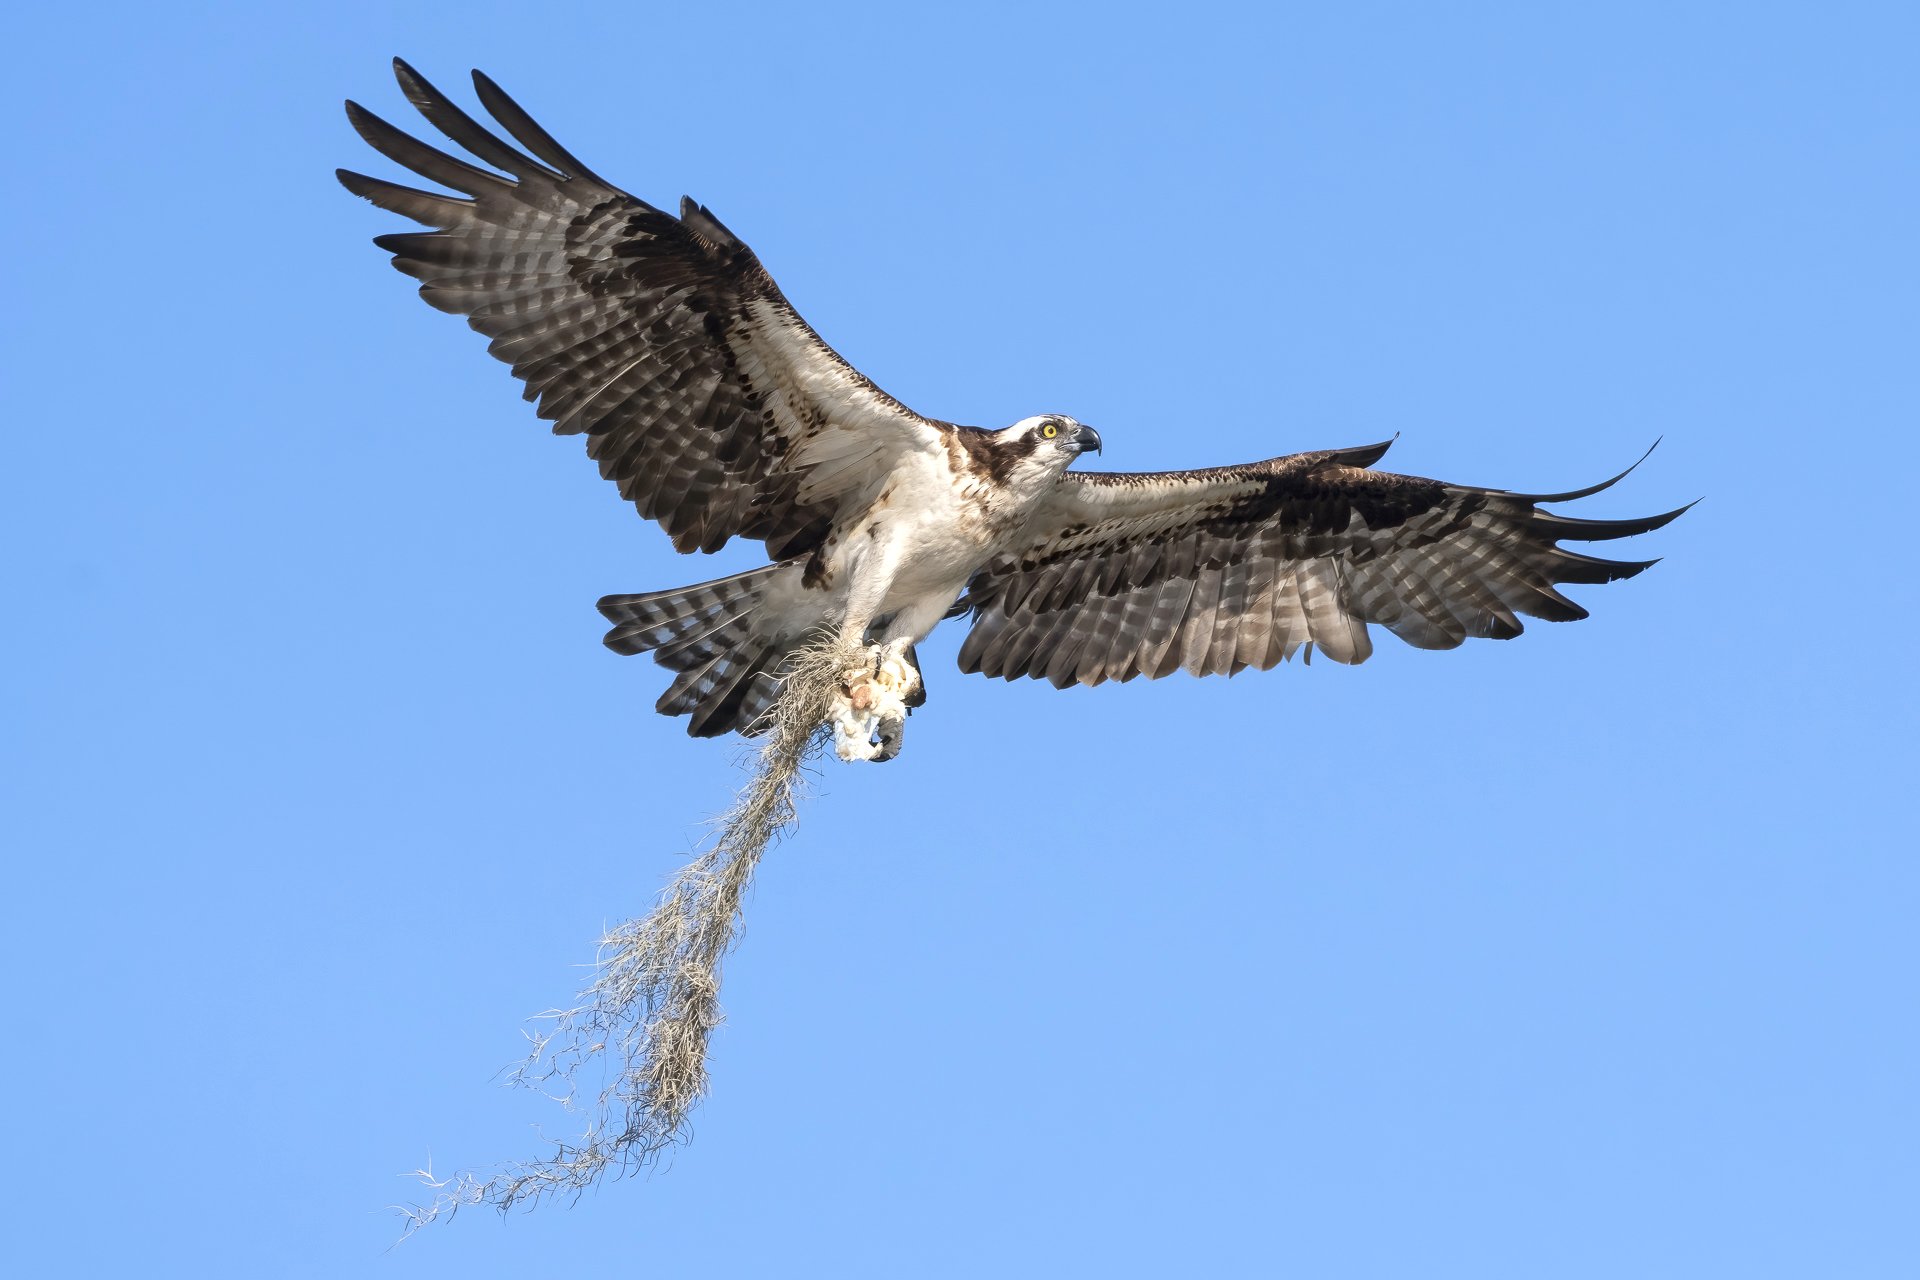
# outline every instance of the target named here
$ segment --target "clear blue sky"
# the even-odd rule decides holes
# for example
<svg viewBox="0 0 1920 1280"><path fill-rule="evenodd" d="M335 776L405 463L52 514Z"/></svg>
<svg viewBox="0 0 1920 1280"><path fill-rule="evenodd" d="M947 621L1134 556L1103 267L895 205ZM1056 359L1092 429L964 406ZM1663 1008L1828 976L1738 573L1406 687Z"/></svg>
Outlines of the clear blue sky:
<svg viewBox="0 0 1920 1280"><path fill-rule="evenodd" d="M451 4L204 9L110 3L60 26L41 8L14 19L7 96L7 693L10 1254L19 1275L444 1276L582 1272L727 1276L1911 1277L1920 1173L1910 514L1920 346L1920 24L1911 5L1384 5L966 10ZM917 409L986 426L1057 410L1099 426L1113 469L1203 465L1402 435L1386 466L1536 491L1593 482L1666 438L1639 473L1582 510L1623 517L1708 500L1628 551L1667 559L1634 582L1575 590L1594 618L1437 654L1383 640L1373 662L1067 692L958 675L956 629L925 646L932 695L896 765L826 770L798 837L769 857L728 973L713 1096L670 1170L527 1216L470 1215L387 1253L405 1169L537 1154L532 1124L567 1118L491 1084L526 1016L567 996L602 924L642 911L736 783L734 743L693 742L651 711L663 674L602 649L594 599L744 568L757 548L683 559L534 418L474 333L421 305L367 239L401 225L334 186L336 164L390 172L346 127L342 97L405 117L387 66L397 52L450 89L484 66L591 165L656 203L693 192L749 241L827 339Z"/></svg>

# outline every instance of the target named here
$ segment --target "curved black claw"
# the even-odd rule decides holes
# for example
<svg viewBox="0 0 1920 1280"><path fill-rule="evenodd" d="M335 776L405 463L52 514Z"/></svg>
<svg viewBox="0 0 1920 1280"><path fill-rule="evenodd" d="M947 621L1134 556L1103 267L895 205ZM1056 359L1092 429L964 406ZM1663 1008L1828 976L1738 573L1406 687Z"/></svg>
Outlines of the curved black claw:
<svg viewBox="0 0 1920 1280"><path fill-rule="evenodd" d="M925 681L918 662L916 648L910 645L906 649L903 656L905 663L913 672L914 685L913 692L903 700L910 711L925 704L927 697Z"/></svg>
<svg viewBox="0 0 1920 1280"><path fill-rule="evenodd" d="M869 761L876 763L889 761L898 756L903 746L904 732L904 717L885 716L879 720L876 732L878 748Z"/></svg>

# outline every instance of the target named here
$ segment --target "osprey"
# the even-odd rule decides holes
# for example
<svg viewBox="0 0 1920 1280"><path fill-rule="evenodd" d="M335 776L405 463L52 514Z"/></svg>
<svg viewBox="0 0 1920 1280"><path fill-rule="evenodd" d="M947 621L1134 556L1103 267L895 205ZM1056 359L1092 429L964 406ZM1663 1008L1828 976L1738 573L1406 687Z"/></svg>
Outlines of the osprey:
<svg viewBox="0 0 1920 1280"><path fill-rule="evenodd" d="M1524 615L1562 622L1587 616L1557 585L1625 579L1654 563L1596 559L1555 545L1644 534L1682 513L1604 522L1545 512L1536 505L1585 498L1622 478L1561 494L1523 494L1372 471L1389 444L1316 451L1203 470L1129 474L1069 471L1078 456L1101 446L1099 433L1063 414L1034 415L994 432L916 414L840 358L795 311L750 249L703 206L683 198L677 218L621 190L579 162L483 73L473 77L479 100L520 149L478 123L397 58L399 86L432 125L492 170L449 156L348 101L351 124L380 153L464 199L339 170L348 191L434 230L376 238L431 306L468 317L559 434L580 434L603 475L683 552L716 550L735 537L764 541L770 565L699 585L601 599L611 649L647 653L676 674L657 709L686 717L693 736L756 732L777 696L788 655L824 629L870 650L911 706L924 698L912 647L946 617L973 616L959 660L963 671L1071 684L1269 668L1297 654L1358 664L1371 654L1370 623L1420 648L1454 648L1469 636L1513 638ZM881 759L898 749L898 723L882 727Z"/></svg>

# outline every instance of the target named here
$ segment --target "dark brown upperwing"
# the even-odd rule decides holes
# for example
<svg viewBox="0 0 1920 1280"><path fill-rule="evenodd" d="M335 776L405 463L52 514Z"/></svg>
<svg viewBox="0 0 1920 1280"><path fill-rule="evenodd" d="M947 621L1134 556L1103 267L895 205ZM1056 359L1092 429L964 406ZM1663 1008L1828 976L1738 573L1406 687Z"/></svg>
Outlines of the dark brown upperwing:
<svg viewBox="0 0 1920 1280"><path fill-rule="evenodd" d="M438 151L349 101L347 115L364 140L393 161L467 198L422 191L343 170L338 177L351 192L436 230L377 237L435 308L467 316L560 434L585 433L589 454L644 516L660 521L680 551L714 551L734 535L764 540L775 559L805 553L823 537L848 494L932 423L907 410L838 357L797 315L752 252L703 207L685 199L676 218L613 186L578 162L487 77L473 73L478 96L496 121L527 150L525 154L476 122L397 58L400 88L431 124L499 174Z"/></svg>
<svg viewBox="0 0 1920 1280"><path fill-rule="evenodd" d="M1164 676L1182 668L1196 675L1266 668L1315 648L1339 662L1361 662L1372 652L1366 624L1378 623L1419 648L1451 648L1470 636L1510 638L1523 630L1518 614L1567 621L1587 615L1555 587L1629 577L1654 563L1602 560L1561 549L1557 540L1597 541L1652 531L1686 509L1638 520L1591 521L1539 511L1534 504L1588 496L1623 478L1569 494L1524 495L1369 470L1387 444L1197 471L1134 474L1068 473L1033 525L1030 546L989 566L974 580L964 601L976 619L959 657L962 669L1005 677L1045 677L1057 686Z"/></svg>

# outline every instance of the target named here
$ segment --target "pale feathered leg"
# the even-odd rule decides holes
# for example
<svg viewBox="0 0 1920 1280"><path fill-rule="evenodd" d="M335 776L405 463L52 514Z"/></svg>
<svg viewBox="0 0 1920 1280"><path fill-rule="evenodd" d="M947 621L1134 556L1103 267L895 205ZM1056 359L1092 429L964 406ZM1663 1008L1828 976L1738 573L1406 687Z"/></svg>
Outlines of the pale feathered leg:
<svg viewBox="0 0 1920 1280"><path fill-rule="evenodd" d="M880 691L879 705L883 708L876 725L877 750L872 758L876 763L890 760L898 755L903 745L905 720L909 712L909 704L920 688L920 680L914 665L905 658L911 639L898 639L881 645L873 682Z"/></svg>
<svg viewBox="0 0 1920 1280"><path fill-rule="evenodd" d="M862 650L869 661L843 673L842 694L835 702L832 720L836 753L842 760L887 761L898 755L902 745L908 698L918 692L919 680L912 664L904 658L914 639L911 635L886 639L877 644L865 644L873 619L901 563L903 549L900 544L873 543L857 561L840 635L843 647Z"/></svg>

